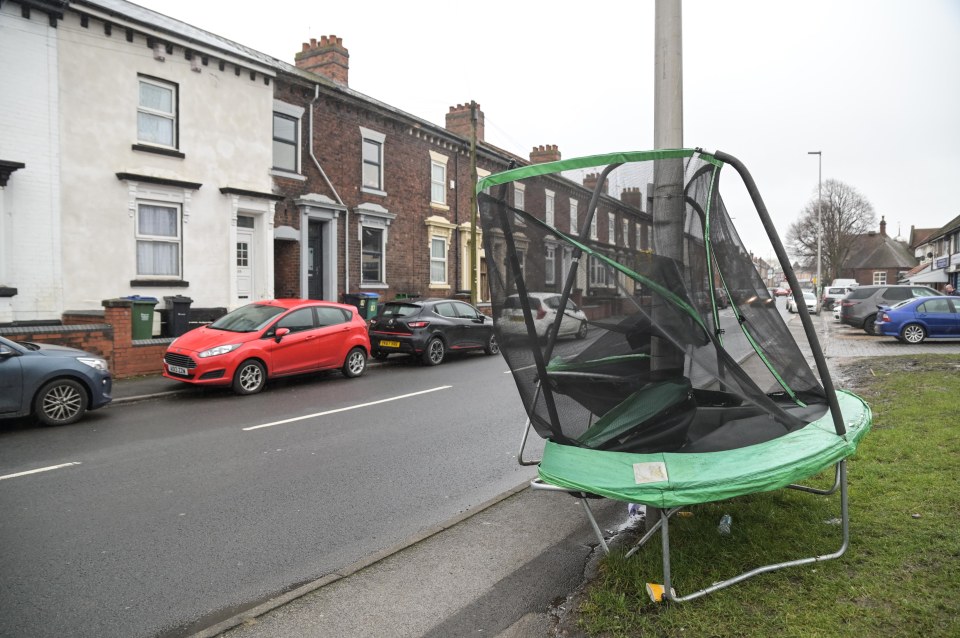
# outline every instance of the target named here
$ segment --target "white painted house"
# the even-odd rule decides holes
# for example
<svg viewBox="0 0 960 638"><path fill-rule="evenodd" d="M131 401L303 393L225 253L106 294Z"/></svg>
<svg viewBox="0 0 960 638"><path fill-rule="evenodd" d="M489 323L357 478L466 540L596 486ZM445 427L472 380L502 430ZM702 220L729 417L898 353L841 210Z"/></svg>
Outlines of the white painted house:
<svg viewBox="0 0 960 638"><path fill-rule="evenodd" d="M3 2L0 41L3 114L0 133L0 152L0 159L26 164L12 173L3 192L4 219L0 285L17 293L0 301L0 321L58 318L63 311L98 309L103 299L135 295L155 297L186 295L198 306L231 308L273 295L273 230L276 196L272 194L274 73L269 57L122 0L79 0L68 3L50 2L63 10L55 28L36 8L38 2ZM8 55L15 53L23 68L9 70ZM18 46L6 37L9 31L25 42ZM18 252L9 255L5 246L15 246Z"/></svg>
<svg viewBox="0 0 960 638"><path fill-rule="evenodd" d="M46 11L12 2L0 3L0 156L0 322L25 321L59 317L63 304L63 288L61 284L60 145L57 24L62 11L61 3L51 3Z"/></svg>

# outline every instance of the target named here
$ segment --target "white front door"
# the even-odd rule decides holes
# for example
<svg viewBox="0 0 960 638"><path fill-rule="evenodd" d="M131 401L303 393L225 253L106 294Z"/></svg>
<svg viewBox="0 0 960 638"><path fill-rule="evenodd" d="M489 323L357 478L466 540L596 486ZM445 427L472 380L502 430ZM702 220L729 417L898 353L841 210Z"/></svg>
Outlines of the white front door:
<svg viewBox="0 0 960 638"><path fill-rule="evenodd" d="M239 214L237 224L237 235L235 256L236 262L237 302L241 305L253 301L254 281L254 217Z"/></svg>

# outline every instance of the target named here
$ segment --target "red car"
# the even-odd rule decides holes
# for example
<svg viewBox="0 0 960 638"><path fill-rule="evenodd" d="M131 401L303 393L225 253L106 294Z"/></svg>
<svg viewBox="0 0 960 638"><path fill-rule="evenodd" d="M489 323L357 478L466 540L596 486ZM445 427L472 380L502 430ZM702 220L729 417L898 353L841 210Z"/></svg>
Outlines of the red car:
<svg viewBox="0 0 960 638"><path fill-rule="evenodd" d="M168 378L199 385L231 386L236 393L244 395L260 392L268 378L338 369L349 379L364 374L370 346L366 323L354 306L317 300L279 299L252 303L230 312L211 324L190 331L173 341L165 352L163 375Z"/></svg>

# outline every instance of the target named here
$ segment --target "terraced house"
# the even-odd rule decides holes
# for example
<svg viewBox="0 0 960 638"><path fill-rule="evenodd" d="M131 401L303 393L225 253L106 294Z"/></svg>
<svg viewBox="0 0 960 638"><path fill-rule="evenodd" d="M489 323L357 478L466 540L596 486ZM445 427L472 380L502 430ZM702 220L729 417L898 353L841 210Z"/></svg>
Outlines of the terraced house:
<svg viewBox="0 0 960 638"><path fill-rule="evenodd" d="M475 267L471 258L473 188L476 178L517 165L561 159L557 146L538 146L524 159L486 142L483 111L474 101L451 105L442 126L390 106L349 88L349 53L340 37L327 36L305 42L290 64L123 0L10 0L0 6L0 188L0 331L46 324L103 322L105 301L139 296L157 299L187 297L198 321L261 298L298 297L337 300L363 292L384 299L407 296L486 296L486 259L477 228ZM587 241L612 253L645 249L649 221L641 188L603 196ZM553 223L564 232L585 222L594 176L546 182L541 192L510 191L511 203ZM582 269L577 294L599 313L615 289L610 274L597 267ZM570 255L552 254L558 275L543 287L559 286ZM158 321L144 349L170 336L168 326ZM52 328L27 333L36 340L55 340L64 336Z"/></svg>

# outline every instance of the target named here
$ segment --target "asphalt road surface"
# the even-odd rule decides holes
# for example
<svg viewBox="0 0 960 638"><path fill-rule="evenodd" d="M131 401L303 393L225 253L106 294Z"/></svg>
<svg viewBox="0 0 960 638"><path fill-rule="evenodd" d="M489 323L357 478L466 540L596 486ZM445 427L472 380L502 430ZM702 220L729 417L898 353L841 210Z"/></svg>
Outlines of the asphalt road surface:
<svg viewBox="0 0 960 638"><path fill-rule="evenodd" d="M263 394L241 398L220 390L108 407L67 428L0 428L0 636L182 636L391 546L533 477L536 470L519 466L515 459L524 412L502 357L470 355L430 368L392 359L351 381L337 374L272 383ZM42 472L21 474L39 468L57 468Z"/></svg>

